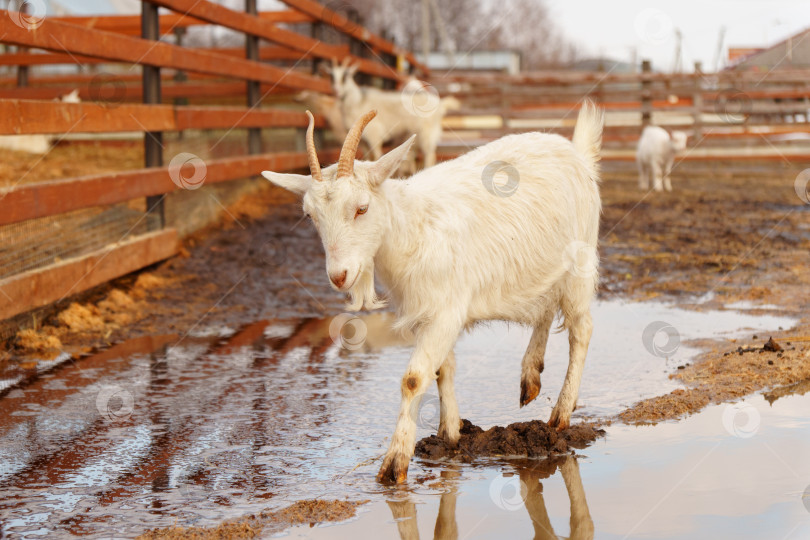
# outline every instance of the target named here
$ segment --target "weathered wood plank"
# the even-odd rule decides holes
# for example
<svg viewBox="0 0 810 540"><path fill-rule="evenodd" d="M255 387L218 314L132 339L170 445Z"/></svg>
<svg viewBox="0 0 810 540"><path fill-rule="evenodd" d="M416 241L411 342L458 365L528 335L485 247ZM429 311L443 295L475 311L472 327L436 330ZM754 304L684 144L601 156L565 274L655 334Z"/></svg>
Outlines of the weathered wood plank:
<svg viewBox="0 0 810 540"><path fill-rule="evenodd" d="M167 258L175 254L178 248L178 237L175 229L167 229L146 234L133 239L114 244L84 256L70 259L39 269L28 271L5 279L0 282L0 320L4 320L17 314L49 304L88 289Z"/></svg>

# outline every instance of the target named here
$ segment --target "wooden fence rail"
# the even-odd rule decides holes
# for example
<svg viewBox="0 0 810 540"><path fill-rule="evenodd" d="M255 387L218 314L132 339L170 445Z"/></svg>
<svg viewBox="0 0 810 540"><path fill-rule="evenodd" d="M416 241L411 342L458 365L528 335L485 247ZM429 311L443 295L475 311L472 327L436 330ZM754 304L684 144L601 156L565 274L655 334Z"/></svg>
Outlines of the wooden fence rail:
<svg viewBox="0 0 810 540"><path fill-rule="evenodd" d="M273 106L277 96L304 90L331 93L330 81L317 73L315 62L351 59L367 79L380 86L398 85L404 78L403 62L424 75L428 72L410 53L366 30L361 24L312 1L288 2L288 10L257 13L249 1L244 13L204 0L144 0L142 16L47 17L28 28L16 13L5 11L0 14L0 43L18 48L0 56L0 67L17 69L17 77L0 79L0 135L26 135L144 133L144 169L24 184L0 190L0 228L41 218L58 219L61 214L146 198L148 212L161 216L163 195L183 188L171 178L178 173L163 165L162 133L191 130L240 129L248 134L248 154L203 161L205 186L255 176L263 170L292 171L306 169L308 162L299 142L308 121L302 112ZM10 317L78 292L170 256L177 248L177 233L165 227L68 261L59 261L0 280L0 318ZM183 31L198 25L215 25L243 34L250 45L245 48L206 49L181 46ZM296 151L262 153L260 129L297 129ZM72 65L86 72L60 74L41 72L41 66ZM331 43L317 39L313 27L329 26L337 31ZM77 88L82 103L68 103L52 100ZM178 104L180 99L217 99L217 104L207 106ZM324 148L320 156L325 160L336 160L337 148ZM240 98L242 106L222 106ZM323 118L316 118L316 128L324 127ZM172 13L158 13L157 7L168 8Z"/></svg>

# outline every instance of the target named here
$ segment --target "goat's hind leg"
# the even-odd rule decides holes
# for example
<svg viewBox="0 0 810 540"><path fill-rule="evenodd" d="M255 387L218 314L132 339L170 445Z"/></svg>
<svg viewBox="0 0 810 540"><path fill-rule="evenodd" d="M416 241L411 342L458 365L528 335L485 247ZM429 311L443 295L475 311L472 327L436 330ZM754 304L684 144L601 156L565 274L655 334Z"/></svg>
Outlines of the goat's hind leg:
<svg viewBox="0 0 810 540"><path fill-rule="evenodd" d="M575 284L569 285L567 296L563 298L562 307L569 334L569 364L564 383L548 423L552 426L556 426L558 431L565 429L570 426L570 419L576 404L586 356L593 327L590 311L590 303L593 296L595 275L591 278L578 278Z"/></svg>
<svg viewBox="0 0 810 540"><path fill-rule="evenodd" d="M459 431L461 423L456 399L454 391L454 383L455 361L454 354L452 350L439 369L437 383L440 401L440 420L437 435L452 446L457 445L460 435Z"/></svg>
<svg viewBox="0 0 810 540"><path fill-rule="evenodd" d="M553 310L548 310L534 328L529 345L522 360L521 381L520 408L526 405L538 397L541 387L541 374L544 368L544 357L551 326L553 322L554 314Z"/></svg>

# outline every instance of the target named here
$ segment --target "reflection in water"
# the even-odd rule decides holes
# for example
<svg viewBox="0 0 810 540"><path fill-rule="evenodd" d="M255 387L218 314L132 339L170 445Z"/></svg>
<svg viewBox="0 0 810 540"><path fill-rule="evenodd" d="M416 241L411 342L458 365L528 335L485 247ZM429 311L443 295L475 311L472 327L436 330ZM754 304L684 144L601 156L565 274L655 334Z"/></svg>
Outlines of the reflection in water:
<svg viewBox="0 0 810 540"><path fill-rule="evenodd" d="M554 531L544 497L542 480L549 478L559 469L565 485L570 505L570 540L592 540L594 536L594 526L587 503L577 460L574 456L560 456L537 461L524 461L517 465L517 482L506 481L494 485L490 492L494 504L503 509L515 511L525 508L532 523L535 540L556 540L560 537ZM459 536L456 514L456 505L458 496L460 471L457 465L449 464L441 472L442 484L446 490L441 496L433 536L434 540L457 540ZM401 540L416 540L420 538L417 523L416 503L409 497L402 500L391 500L387 502L397 526ZM497 480L515 477L505 475ZM509 536L509 531L503 531L505 537ZM506 493L511 488L515 493Z"/></svg>
<svg viewBox="0 0 810 540"><path fill-rule="evenodd" d="M176 524L206 526L266 509L275 510L304 498L371 500L382 509L386 523L394 513L400 535L409 539L416 534L416 500L383 504L385 493L374 480L374 457L383 453L397 409L401 374L410 354L409 338L391 333L389 314L354 317L356 323L332 336L330 319L260 321L229 332L202 332L188 336L165 335L134 339L81 358L63 358L30 371L11 365L0 376L0 536L29 537L79 535L132 537L150 528ZM647 353L640 337L649 320L667 320L677 327L683 338L712 335L741 326L788 325L759 317L743 319L717 313L680 315L659 306L635 305L626 313L622 304L595 303L594 359L586 368L578 415L613 415L631 402L667 391L676 383L668 379L665 361ZM590 538L592 527L576 461L570 460L559 466L571 504L570 515L554 504L563 499L561 483L544 480L546 500L540 482L556 470L542 471L538 461L516 467L517 476L505 478L516 491L503 493L500 510L489 492L456 500L485 483L467 475L471 468L442 464L445 493L440 497L434 536L452 539L467 527L471 517L489 516L479 527L492 527L501 532L529 531L528 516L539 539L551 534L549 518L561 529L560 515L570 516L573 538ZM548 417L550 404L540 400L520 410L518 402L519 363L529 337L527 330L495 323L462 336L455 350L459 361L457 391L462 414L482 427ZM635 470L644 491L616 490L613 478L606 488L593 473L600 443L588 449L590 460L583 469L601 536L623 538L625 515L643 507L635 498L651 489L645 464L650 443L637 445L642 430L632 430L629 443L617 450L620 428L614 425L610 434L611 454L602 456L601 467L621 471L620 482ZM565 337L551 336L542 397L556 396L567 366ZM328 537L330 528L307 528L307 537ZM791 401L773 392L774 406L784 409ZM665 446L656 454L673 460L684 452L667 453ZM795 439L772 446L779 449L797 446ZM678 441L694 441L692 431L678 436ZM680 424L649 428L657 434ZM672 522L685 524L681 514L673 511ZM426 426L417 434L420 438L436 431ZM484 475L496 474L495 469L483 467ZM341 347L341 333L352 346ZM792 469L806 470L789 459ZM764 432L768 413L762 410ZM390 523L389 536L398 534Z"/></svg>

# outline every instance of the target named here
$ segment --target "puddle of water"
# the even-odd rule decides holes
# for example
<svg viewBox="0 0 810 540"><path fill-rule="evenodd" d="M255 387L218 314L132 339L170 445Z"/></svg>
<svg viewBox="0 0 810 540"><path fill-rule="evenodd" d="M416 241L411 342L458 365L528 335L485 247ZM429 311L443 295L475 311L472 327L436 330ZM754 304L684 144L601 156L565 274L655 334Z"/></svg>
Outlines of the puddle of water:
<svg viewBox="0 0 810 540"><path fill-rule="evenodd" d="M736 404L714 406L681 422L641 427L611 426L607 438L582 452L588 457L570 458L557 465L552 475L543 464L505 463L483 467L463 467L455 473L448 465L433 468L423 464L424 470L443 475L440 494L400 492L366 506L355 520L341 525L291 528L289 536L322 539L347 538L533 538L620 539L628 538L753 539L805 539L810 537L810 427L810 395L787 397L771 405L759 395Z"/></svg>
<svg viewBox="0 0 810 540"><path fill-rule="evenodd" d="M368 519L392 520L386 500L403 496L375 484L376 463L354 467L384 452L397 413L400 379L411 351L406 342L386 330L390 317L376 313L351 324L358 340L345 335L348 350L330 337L331 319L264 321L235 330L219 328L185 337L159 336L132 340L79 361L70 361L6 389L0 401L0 519L3 533L22 537L58 533L132 536L152 527L180 524L206 526L267 508L280 508L295 500L315 497L372 499L371 509L356 521L365 527ZM696 313L662 305L597 302L593 309L595 329L581 389L579 417L612 415L640 399L667 392L678 386L667 376L697 352L685 345L691 339L734 335L792 325L792 319L722 311ZM457 393L462 416L483 427L548 416L567 369L567 335L550 336L541 395L535 403L519 409L519 364L531 332L518 326L493 322L462 337L457 346ZM455 472L450 465L441 467L445 475L461 475L444 483L413 483L405 494L441 506L441 495L455 482L461 495L456 505L465 524L475 516L475 501L491 501L487 487L501 477L502 465L463 467ZM633 447L643 431L614 427L607 441L586 453L604 456L600 469L580 460L579 469L620 475L651 460L643 451L631 459L612 459L610 453ZM428 396L420 409L418 437L432 433L438 422L437 401ZM509 532L532 534L532 521L509 510ZM573 467L567 465L543 486L577 484ZM678 453L658 451L660 467L677 469ZM430 464L413 462L410 478L440 472ZM546 497L549 508L568 508L558 493ZM533 489L542 475L534 465L527 478ZM406 498L393 506L400 515L411 511ZM477 535L505 526L503 520L495 519ZM638 446L665 444L655 438ZM650 324L658 323L659 334L650 333ZM669 423L652 429L665 433ZM10 372L5 381L20 376Z"/></svg>

